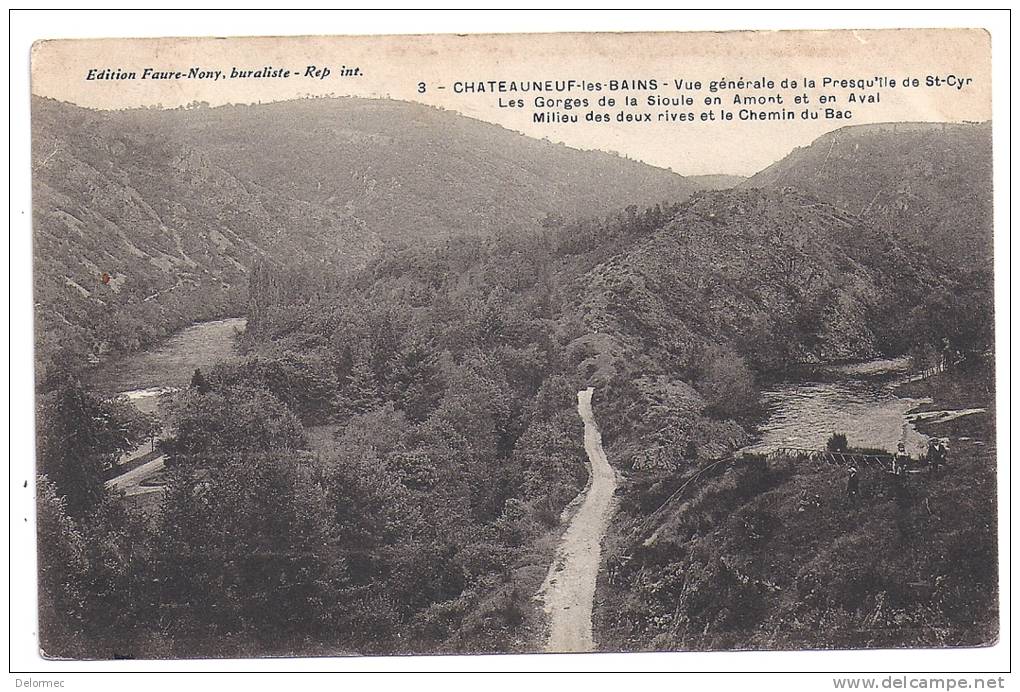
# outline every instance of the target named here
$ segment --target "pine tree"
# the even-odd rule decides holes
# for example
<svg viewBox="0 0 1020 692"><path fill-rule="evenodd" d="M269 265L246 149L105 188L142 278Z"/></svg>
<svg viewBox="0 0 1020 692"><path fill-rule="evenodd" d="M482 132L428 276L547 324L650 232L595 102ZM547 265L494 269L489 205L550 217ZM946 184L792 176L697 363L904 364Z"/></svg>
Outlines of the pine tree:
<svg viewBox="0 0 1020 692"><path fill-rule="evenodd" d="M42 407L39 434L39 473L47 475L66 502L67 511L70 516L80 518L89 514L99 503L104 493L104 468L114 460L118 454L131 446L102 402L88 392L76 381L70 381L58 390L50 403Z"/></svg>
<svg viewBox="0 0 1020 692"><path fill-rule="evenodd" d="M439 370L438 358L432 345L421 339L409 339L398 353L394 355L389 364L390 374L388 388L390 395L396 406L405 412L411 420L418 422L424 421L436 405L442 393L442 383Z"/></svg>
<svg viewBox="0 0 1020 692"><path fill-rule="evenodd" d="M379 391L374 374L366 361L358 360L353 367L345 388L345 401L342 408L350 415L354 415L367 412L379 406L381 402Z"/></svg>

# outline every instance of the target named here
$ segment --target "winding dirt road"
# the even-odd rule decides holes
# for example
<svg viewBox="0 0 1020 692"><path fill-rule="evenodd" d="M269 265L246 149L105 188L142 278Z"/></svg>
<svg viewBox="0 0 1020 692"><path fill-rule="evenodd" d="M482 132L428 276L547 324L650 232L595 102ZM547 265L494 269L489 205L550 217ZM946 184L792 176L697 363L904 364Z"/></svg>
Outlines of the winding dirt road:
<svg viewBox="0 0 1020 692"><path fill-rule="evenodd" d="M597 576L600 565L601 542L613 511L614 495L617 485L616 475L606 456L591 405L594 390L590 387L578 393L578 411L584 423L584 445L591 467L590 476L581 505L564 535L554 561L538 594L544 602L545 611L550 614L550 631L545 650L549 652L581 652L593 650L592 609Z"/></svg>

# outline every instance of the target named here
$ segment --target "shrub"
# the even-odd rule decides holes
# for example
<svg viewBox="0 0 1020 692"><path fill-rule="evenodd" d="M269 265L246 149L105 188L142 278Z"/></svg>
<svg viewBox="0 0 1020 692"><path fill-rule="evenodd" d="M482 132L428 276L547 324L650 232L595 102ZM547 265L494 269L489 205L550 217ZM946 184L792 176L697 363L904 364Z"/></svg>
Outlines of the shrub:
<svg viewBox="0 0 1020 692"><path fill-rule="evenodd" d="M736 496L740 498L751 498L763 492L769 488L774 480L771 475L767 460L763 455L746 455L739 469L735 488Z"/></svg>
<svg viewBox="0 0 1020 692"><path fill-rule="evenodd" d="M831 452L846 452L848 449L848 440L845 433L833 433L828 439L826 443L826 449Z"/></svg>
<svg viewBox="0 0 1020 692"><path fill-rule="evenodd" d="M705 355L703 368L695 386L706 402L706 412L721 418L741 418L757 410L759 402L759 393L755 384L754 375L744 358L727 347L712 347Z"/></svg>

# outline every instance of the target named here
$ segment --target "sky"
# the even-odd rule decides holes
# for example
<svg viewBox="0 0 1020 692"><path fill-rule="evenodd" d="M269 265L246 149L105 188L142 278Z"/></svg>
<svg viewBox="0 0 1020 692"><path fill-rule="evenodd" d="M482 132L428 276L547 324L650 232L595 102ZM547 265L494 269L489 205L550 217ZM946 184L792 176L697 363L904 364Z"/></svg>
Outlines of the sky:
<svg viewBox="0 0 1020 692"><path fill-rule="evenodd" d="M95 108L175 107L198 101L214 105L264 102L323 95L395 98L441 107L527 134L580 148L613 151L684 175L723 174L751 175L822 134L845 125L898 121L984 121L991 114L990 39L983 30L909 30L575 34L521 34L254 38L118 39L50 41L35 44L32 56L32 93ZM580 116L578 122L534 123L535 96L589 100L587 107L551 109ZM565 92L477 92L478 82L561 82L572 79L575 87ZM793 112L792 121L700 121L701 112L725 109L738 116L741 108ZM617 122L614 117L629 94L643 105L628 111L651 113L653 122ZM156 72L221 72L220 79L142 79L146 67ZM710 81L773 80L775 88L709 90ZM228 78L232 70L260 70L291 69L292 77ZM898 85L822 86L824 77L840 80L896 79ZM733 95L778 96L785 101L762 106L733 104ZM647 97L692 97L694 106L647 106ZM656 81L657 89L609 89L612 82ZM695 121L657 121L662 111L694 114ZM824 118L824 107L853 111L851 120ZM136 74L134 79L86 79L106 71ZM878 103L848 104L850 92L880 98ZM590 122L583 117L589 110L607 114L609 122ZM822 116L806 121L799 116L806 107ZM794 95L808 95L810 106L793 104ZM704 106L705 97L719 96L722 106ZM600 107L599 97L615 98L616 107ZM798 80L798 89L782 89L783 79ZM602 84L603 91L584 90L585 82ZM821 95L835 95L836 103L822 106ZM919 79L918 87L902 86L907 77ZM814 90L803 87L805 76L816 80ZM512 99L524 98L524 108L511 107ZM475 93L463 93L467 83L475 83ZM938 85L927 86L928 77L939 77ZM686 87L677 91L673 80L682 80Z"/></svg>

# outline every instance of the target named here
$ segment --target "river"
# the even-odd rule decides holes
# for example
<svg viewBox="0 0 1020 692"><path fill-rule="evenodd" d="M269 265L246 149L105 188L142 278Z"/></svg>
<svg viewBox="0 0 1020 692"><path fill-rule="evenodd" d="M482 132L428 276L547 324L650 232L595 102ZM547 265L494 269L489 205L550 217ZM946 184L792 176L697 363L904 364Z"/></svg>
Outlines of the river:
<svg viewBox="0 0 1020 692"><path fill-rule="evenodd" d="M238 333L243 331L246 325L246 318L229 318L196 324L179 331L154 348L114 359L100 365L90 379L91 386L103 396L125 396L136 408L147 413L156 413L160 394L189 384L195 369L209 370L218 363L239 357L236 346ZM120 473L106 482L107 489L121 492L128 497L160 493L162 489L160 483L150 480L164 468L165 457L147 442L125 453L117 461Z"/></svg>
<svg viewBox="0 0 1020 692"><path fill-rule="evenodd" d="M246 327L246 318L229 318L199 323L181 330L156 347L148 350L117 358L99 366L90 380L93 388L105 396L125 395L140 411L155 412L158 395L167 390L187 385L196 369L209 370L217 363L238 357L235 335Z"/></svg>
<svg viewBox="0 0 1020 692"><path fill-rule="evenodd" d="M754 452L769 451L779 447L796 447L823 450L830 435L837 432L846 433L850 446L895 450L899 442L904 441L908 453L916 456L924 449L927 438L917 431L908 412L931 400L903 397L896 394L896 387L909 378L909 364L906 358L877 360L841 366L822 366L806 373L802 380L776 384L763 393L762 400L768 414L760 429L760 439L744 450Z"/></svg>

